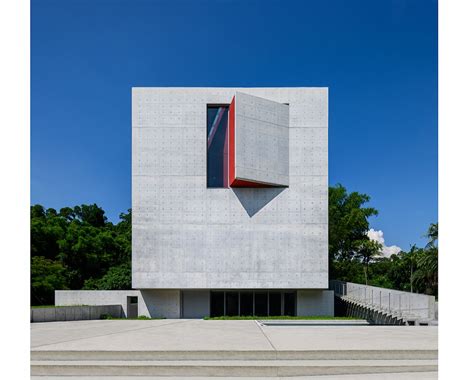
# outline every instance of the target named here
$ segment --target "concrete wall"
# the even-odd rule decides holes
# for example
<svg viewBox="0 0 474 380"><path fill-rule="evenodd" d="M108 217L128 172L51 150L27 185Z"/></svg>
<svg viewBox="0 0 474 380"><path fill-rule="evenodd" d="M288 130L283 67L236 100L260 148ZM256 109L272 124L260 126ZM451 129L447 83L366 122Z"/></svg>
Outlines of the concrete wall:
<svg viewBox="0 0 474 380"><path fill-rule="evenodd" d="M181 318L202 318L210 316L210 290L186 290L181 293L182 298L181 301Z"/></svg>
<svg viewBox="0 0 474 380"><path fill-rule="evenodd" d="M120 305L122 308L122 316L127 318L127 296L140 296L140 292L136 290L120 290L116 291L112 290L93 290L89 291L85 290L57 290L55 293L55 305L58 306L81 305Z"/></svg>
<svg viewBox="0 0 474 380"><path fill-rule="evenodd" d="M334 292L330 290L297 290L297 316L334 316Z"/></svg>
<svg viewBox="0 0 474 380"><path fill-rule="evenodd" d="M235 176L239 179L271 184L285 186L289 186L289 106L259 97L237 92L235 96Z"/></svg>
<svg viewBox="0 0 474 380"><path fill-rule="evenodd" d="M132 233L132 287L146 289L324 289L328 287L328 218L327 214L328 168L328 88L133 88L132 93L132 207L134 211ZM276 189L206 189L206 104L228 104L237 91L289 105L289 187Z"/></svg>
<svg viewBox="0 0 474 380"><path fill-rule="evenodd" d="M122 305L105 305L103 306L68 306L58 307L36 308L31 308L30 317L30 322L46 322L63 321L86 320L93 320L100 319L102 315L109 315L113 317L118 318L123 315Z"/></svg>
<svg viewBox="0 0 474 380"><path fill-rule="evenodd" d="M128 317L127 312L127 298L133 296L138 297L138 316L145 316L155 318L180 318L180 292L176 290L100 290L94 291L80 290L63 290L59 291L55 291L55 306L76 305L120 305L122 308L122 317Z"/></svg>
<svg viewBox="0 0 474 380"><path fill-rule="evenodd" d="M150 317L161 317L169 319L175 319L180 318L180 290L140 290L141 296L138 300L138 314Z"/></svg>
<svg viewBox="0 0 474 380"><path fill-rule="evenodd" d="M55 291L55 306L90 305L118 305L121 311L118 316L127 317L127 297L136 296L138 300L138 316L173 319L184 318L202 318L209 315L210 307L210 290L200 290L150 289L118 291L86 291L82 290L72 291ZM327 290L297 290L297 316L334 316L334 292ZM54 310L58 313L66 313L66 308L45 308L45 318L54 318ZM86 309L84 316L76 319L99 319L100 313L94 318L86 318L89 313ZM80 315L81 311L78 309L75 314ZM63 320L74 320L72 319L59 319ZM72 312L67 312L73 316Z"/></svg>

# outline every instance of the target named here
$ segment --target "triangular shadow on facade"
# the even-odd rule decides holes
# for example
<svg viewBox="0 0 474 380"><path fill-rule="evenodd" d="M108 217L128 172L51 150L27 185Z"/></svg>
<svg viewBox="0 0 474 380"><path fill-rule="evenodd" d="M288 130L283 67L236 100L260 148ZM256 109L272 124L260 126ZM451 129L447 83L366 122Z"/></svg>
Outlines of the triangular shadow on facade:
<svg viewBox="0 0 474 380"><path fill-rule="evenodd" d="M287 188L279 187L277 188L232 188L232 190L246 211L250 218L256 214Z"/></svg>

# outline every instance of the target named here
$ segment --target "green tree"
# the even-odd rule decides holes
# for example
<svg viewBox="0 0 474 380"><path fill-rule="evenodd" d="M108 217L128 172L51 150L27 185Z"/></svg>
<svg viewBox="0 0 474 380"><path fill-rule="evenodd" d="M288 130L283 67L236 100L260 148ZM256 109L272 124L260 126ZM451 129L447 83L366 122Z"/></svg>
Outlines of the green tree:
<svg viewBox="0 0 474 380"><path fill-rule="evenodd" d="M131 267L130 263L125 263L118 266L111 267L103 277L99 279L90 279L86 280L83 289L98 290L116 290L131 289Z"/></svg>
<svg viewBox="0 0 474 380"><path fill-rule="evenodd" d="M107 221L107 219L105 215L105 211L94 203L95 204L89 205L74 206L74 215L81 221L95 227L103 227Z"/></svg>
<svg viewBox="0 0 474 380"><path fill-rule="evenodd" d="M423 289L424 293L438 296L438 247L437 243L438 237L438 223L432 223L429 228L426 236L429 240L425 248L417 258L417 269L414 275L414 281L418 288Z"/></svg>
<svg viewBox="0 0 474 380"><path fill-rule="evenodd" d="M365 281L364 269L358 259L359 251L369 239L367 235L369 228L369 217L378 215L378 211L373 208L364 206L371 200L368 195L355 192L348 193L342 185L339 184L333 187L329 187L329 265L330 278L352 281L354 276L356 277L362 275L362 280Z"/></svg>
<svg viewBox="0 0 474 380"><path fill-rule="evenodd" d="M67 282L65 274L65 269L59 262L51 260L41 256L33 256L31 259L31 301L32 305L53 304L54 302L54 290L61 289L67 289Z"/></svg>
<svg viewBox="0 0 474 380"><path fill-rule="evenodd" d="M118 242L116 234L112 229L104 228L98 228L88 224L83 224L75 220L70 223L64 238L58 241L60 252L58 257L61 262L66 268L71 269L69 273L70 286L75 289L81 289L86 279L103 276L110 267L119 264L120 260L124 255Z"/></svg>
<svg viewBox="0 0 474 380"><path fill-rule="evenodd" d="M369 277L368 275L368 281L370 285L375 286L386 288L394 288L392 279L390 275L391 268L394 264L391 258L384 257L380 257L372 261L368 268ZM399 255L391 255L395 257Z"/></svg>
<svg viewBox="0 0 474 380"><path fill-rule="evenodd" d="M381 256L381 251L382 247L381 243L368 239L366 240L360 240L357 252L357 257L359 257L363 265L364 270L365 284L368 285L368 278L369 264L373 262L376 258Z"/></svg>
<svg viewBox="0 0 474 380"><path fill-rule="evenodd" d="M53 208L46 209L41 205L32 205L31 210L31 242L32 272L31 285L32 301L36 304L53 302L55 289L80 289L87 285L99 289L119 289L130 288L131 284L130 276L131 256L131 210L121 214L119 223L115 224L108 222L103 209L95 204L61 208L58 212ZM43 272L45 279L40 278Z"/></svg>
<svg viewBox="0 0 474 380"><path fill-rule="evenodd" d="M426 248L437 248L438 234L438 223L431 223L430 225L426 236L429 240L427 245Z"/></svg>
<svg viewBox="0 0 474 380"><path fill-rule="evenodd" d="M58 218L54 209L44 210L43 206L39 205L35 205L31 207L31 223L30 227L31 247L31 256L42 256L52 260L56 260L59 250L57 241L63 237L66 229L66 222L60 218Z"/></svg>

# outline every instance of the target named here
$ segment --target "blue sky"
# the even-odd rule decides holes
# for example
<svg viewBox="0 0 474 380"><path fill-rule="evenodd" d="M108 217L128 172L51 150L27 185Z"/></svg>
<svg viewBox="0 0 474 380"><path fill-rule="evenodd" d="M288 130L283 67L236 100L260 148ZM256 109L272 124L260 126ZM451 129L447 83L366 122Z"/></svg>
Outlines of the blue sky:
<svg viewBox="0 0 474 380"><path fill-rule="evenodd" d="M131 86L329 86L329 184L341 183L350 190L369 194L372 199L370 204L379 210L379 216L371 220L371 227L384 233L385 243L408 249L410 244L425 245L423 235L429 224L438 219L437 60L437 2L432 0L222 1L31 0L31 203L56 208L94 202L103 207L113 222L131 205Z"/></svg>

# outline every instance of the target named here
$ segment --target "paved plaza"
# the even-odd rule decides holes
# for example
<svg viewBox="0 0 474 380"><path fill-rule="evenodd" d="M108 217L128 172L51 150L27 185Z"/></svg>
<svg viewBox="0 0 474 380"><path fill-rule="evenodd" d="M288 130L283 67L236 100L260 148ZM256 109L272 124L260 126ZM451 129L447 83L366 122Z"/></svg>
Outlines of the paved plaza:
<svg viewBox="0 0 474 380"><path fill-rule="evenodd" d="M299 379L334 379L348 380L371 379L435 379L437 375L437 327L409 326L265 326L255 321L227 321L181 320L108 320L42 323L31 324L31 353L33 378L46 379L48 375L57 380L66 375L69 380L75 378L106 379L108 374L111 379L127 379L138 372L143 380L148 376L159 376L162 380L168 376L197 379L211 377L215 379L236 376L260 379L300 375Z"/></svg>
<svg viewBox="0 0 474 380"><path fill-rule="evenodd" d="M363 352L369 350L437 350L437 327L417 326L303 326L287 327L275 326L267 327L250 320L229 321L181 320L107 320L39 323L31 324L31 348L33 352L46 350L123 351L275 351L302 350L326 351L335 350L351 350Z"/></svg>

